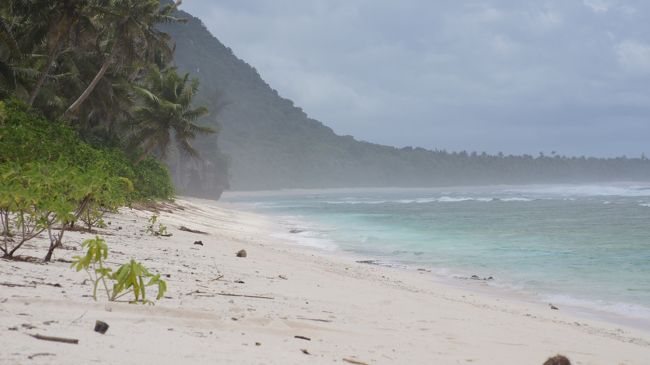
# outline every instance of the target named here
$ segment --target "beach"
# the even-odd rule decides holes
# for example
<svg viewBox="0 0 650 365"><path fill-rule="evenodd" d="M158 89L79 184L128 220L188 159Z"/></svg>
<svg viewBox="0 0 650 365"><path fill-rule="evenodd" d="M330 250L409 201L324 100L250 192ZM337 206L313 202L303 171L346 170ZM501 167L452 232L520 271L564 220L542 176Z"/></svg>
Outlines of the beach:
<svg viewBox="0 0 650 365"><path fill-rule="evenodd" d="M236 210L216 201L182 198L161 210L158 217L172 237L152 236L145 231L151 211L126 209L107 217L108 227L96 233L105 238L110 248L109 263L117 265L135 257L152 271L163 274L170 290L154 306L111 302L100 296L97 302L90 297L92 288L85 275L70 269L70 260L81 253L80 243L96 234L68 231L63 248L55 251L54 262L47 264L0 260L0 330L3 347L0 364L67 364L71 363L122 364L302 364L307 363L378 364L542 364L550 355L563 354L575 364L647 364L650 360L650 333L624 325L582 317L564 309L502 295L477 281L475 290L437 280L429 272L365 264L342 254L297 245L279 236L285 228L268 216ZM38 239L19 253L40 258L44 253L44 239ZM34 334L79 339L78 345L44 341L29 336ZM111 326L104 336L93 331L97 319ZM178 230L182 226L207 233L202 234ZM236 252L246 250L246 257L237 257Z"/></svg>

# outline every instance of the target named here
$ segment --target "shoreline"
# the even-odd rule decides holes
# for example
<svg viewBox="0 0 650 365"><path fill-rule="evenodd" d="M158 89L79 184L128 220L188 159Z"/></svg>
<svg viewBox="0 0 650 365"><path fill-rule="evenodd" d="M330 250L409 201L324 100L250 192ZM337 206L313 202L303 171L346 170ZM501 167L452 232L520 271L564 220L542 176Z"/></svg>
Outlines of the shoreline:
<svg viewBox="0 0 650 365"><path fill-rule="evenodd" d="M379 257L375 257L344 250L334 241L328 241L328 245L309 244L305 241L325 240L320 238L307 238L290 232L291 229L299 229L299 233L311 231L319 223L303 221L288 221L287 216L264 213L243 203L218 203L228 209L260 215L271 221L277 230L275 237L293 242L297 247L315 251L316 253L355 263L367 264L429 276L435 283L475 293L522 303L542 306L551 305L558 307L579 319L583 319L606 323L611 325L629 327L650 335L650 319L639 316L629 315L596 307L598 304L596 300L569 296L569 300L586 303L582 305L546 300L551 294L562 298L566 293L547 294L533 293L520 289L516 289L513 283L498 286L497 281L487 281L483 276L475 280L471 277L479 273L469 271L465 272L466 275L455 274L451 275L437 272L435 268L413 264L392 262ZM262 192L262 196L271 196L287 192ZM636 304L624 303L609 304L613 305L641 306ZM244 192L236 192L235 195L249 195ZM313 194L314 191L305 190L304 194Z"/></svg>
<svg viewBox="0 0 650 365"><path fill-rule="evenodd" d="M130 257L140 260L153 271L168 274L169 295L153 307L92 300L83 275L70 269L68 263L57 262L47 265L1 260L0 272L6 282L29 285L25 287L0 287L0 328L17 328L4 334L6 351L0 354L0 363L43 363L54 364L76 362L117 363L226 363L253 364L346 363L345 359L371 364L392 363L456 363L503 364L540 363L559 352L580 364L644 364L650 351L650 336L636 329L577 317L562 308L558 311L538 304L518 302L506 297L492 296L437 282L428 273L357 263L334 252L322 252L273 237L279 226L267 216L224 208L225 204L205 200L180 198L178 210L160 213L160 220L174 236L167 238L151 237L142 232L151 213L127 209L107 219L113 224L101 232L111 248L112 260L118 262ZM80 338L80 345L66 347L29 338L34 333ZM91 331L95 320L105 320L111 327L104 337ZM75 232L66 238L66 246L74 246L92 235ZM69 250L56 250L55 258L66 260L80 252ZM272 300L223 296L219 293L266 296ZM199 235L177 230L181 224L207 233ZM39 247L29 246L24 254L40 256ZM248 251L248 258L234 257L239 248ZM193 240L203 240L203 246L192 245ZM51 355L27 358L41 352Z"/></svg>

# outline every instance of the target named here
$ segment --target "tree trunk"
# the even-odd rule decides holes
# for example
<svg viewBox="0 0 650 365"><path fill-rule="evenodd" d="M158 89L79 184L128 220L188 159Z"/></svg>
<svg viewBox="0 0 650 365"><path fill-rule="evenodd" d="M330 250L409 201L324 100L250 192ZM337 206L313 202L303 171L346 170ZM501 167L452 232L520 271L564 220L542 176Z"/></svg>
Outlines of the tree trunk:
<svg viewBox="0 0 650 365"><path fill-rule="evenodd" d="M113 61L113 54L116 48L114 46L110 54L103 64L98 72L93 79L89 85L73 104L68 108L64 114L64 117L67 117L78 110L82 103L88 98L95 88L99 82L103 77Z"/></svg>
<svg viewBox="0 0 650 365"><path fill-rule="evenodd" d="M34 102L40 91L44 83L52 68L54 62L58 56L63 41L69 32L72 27L72 21L68 20L68 23L65 28L66 28L64 33L58 35L55 42L54 47L50 52L48 56L47 64L45 70L41 74L38 79L36 84L29 98L28 103L31 106Z"/></svg>

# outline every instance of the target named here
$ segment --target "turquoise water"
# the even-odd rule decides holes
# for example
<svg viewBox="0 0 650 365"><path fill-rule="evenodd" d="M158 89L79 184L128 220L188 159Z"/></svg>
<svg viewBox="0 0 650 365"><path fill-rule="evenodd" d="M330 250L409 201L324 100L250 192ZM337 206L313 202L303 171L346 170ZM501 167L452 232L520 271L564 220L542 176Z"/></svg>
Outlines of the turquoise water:
<svg viewBox="0 0 650 365"><path fill-rule="evenodd" d="M489 187L461 189L432 189L338 190L225 196L225 201L242 205L259 212L275 215L287 226L287 236L301 243L353 253L356 257L415 268L429 268L434 273L452 278L461 278L475 275L495 278L488 284L517 291L556 304L565 304L645 320L650 319L650 186L636 185L590 186L553 186Z"/></svg>

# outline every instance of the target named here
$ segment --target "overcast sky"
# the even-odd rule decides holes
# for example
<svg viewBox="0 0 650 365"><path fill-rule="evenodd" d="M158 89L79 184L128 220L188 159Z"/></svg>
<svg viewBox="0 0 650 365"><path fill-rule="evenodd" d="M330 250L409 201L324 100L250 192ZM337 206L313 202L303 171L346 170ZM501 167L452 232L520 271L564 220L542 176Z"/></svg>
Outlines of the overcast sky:
<svg viewBox="0 0 650 365"><path fill-rule="evenodd" d="M397 146L420 146L428 148L514 153L558 152L563 154L609 156L650 154L650 0L255 0L185 0L181 8L202 19L211 32L245 61L257 68L263 78L284 97L291 99L309 115L331 127L339 134L349 134L363 140Z"/></svg>

